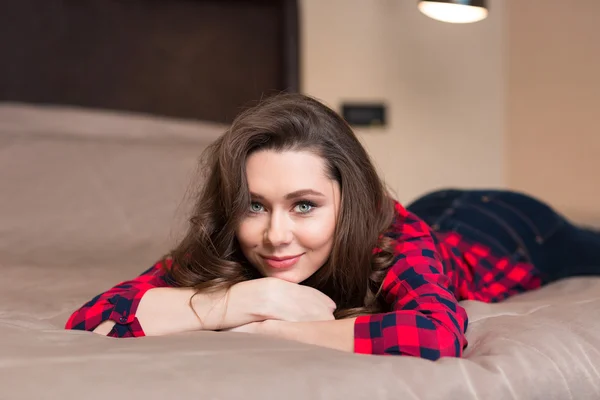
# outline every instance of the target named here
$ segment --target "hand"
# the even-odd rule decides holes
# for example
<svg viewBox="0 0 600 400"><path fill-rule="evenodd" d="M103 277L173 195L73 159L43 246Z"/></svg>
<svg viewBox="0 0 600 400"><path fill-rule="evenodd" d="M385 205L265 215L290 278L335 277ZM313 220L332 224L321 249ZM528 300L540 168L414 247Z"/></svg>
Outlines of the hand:
<svg viewBox="0 0 600 400"><path fill-rule="evenodd" d="M265 323L269 320L254 322L236 327L222 330L220 331L224 332L236 332L257 334L264 333Z"/></svg>
<svg viewBox="0 0 600 400"><path fill-rule="evenodd" d="M235 285L231 288L230 297L230 306L239 307L247 307L261 320L279 320L295 322L300 321L314 321L335 320L333 313L337 305L328 296L313 288L275 278L268 277L244 282Z"/></svg>
<svg viewBox="0 0 600 400"><path fill-rule="evenodd" d="M222 330L222 331L243 333L260 334L272 336L277 336L281 331L280 326L290 323L284 321L272 320L267 320L263 321L254 322L236 327Z"/></svg>

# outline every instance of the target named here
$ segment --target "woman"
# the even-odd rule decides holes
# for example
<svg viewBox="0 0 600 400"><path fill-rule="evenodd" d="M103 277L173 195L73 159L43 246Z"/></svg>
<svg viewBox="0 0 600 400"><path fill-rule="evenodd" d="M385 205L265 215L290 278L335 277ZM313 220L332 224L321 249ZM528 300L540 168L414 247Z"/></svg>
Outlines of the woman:
<svg viewBox="0 0 600 400"><path fill-rule="evenodd" d="M526 195L507 191L442 190L424 196L406 208L390 198L366 152L342 117L317 101L303 95L282 95L267 100L239 115L226 133L206 150L207 176L198 195L186 236L167 256L135 279L120 284L93 299L73 314L65 326L117 337L159 335L198 330L226 330L264 334L357 353L410 355L433 360L446 356L460 357L466 345L467 314L458 302L467 298L492 303L570 275L600 274L600 234L573 225L544 204Z"/></svg>

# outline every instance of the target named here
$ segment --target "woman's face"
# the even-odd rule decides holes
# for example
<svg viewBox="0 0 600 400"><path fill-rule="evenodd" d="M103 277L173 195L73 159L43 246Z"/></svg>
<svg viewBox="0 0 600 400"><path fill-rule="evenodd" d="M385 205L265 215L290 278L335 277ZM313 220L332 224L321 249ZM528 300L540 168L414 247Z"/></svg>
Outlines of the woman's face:
<svg viewBox="0 0 600 400"><path fill-rule="evenodd" d="M291 151L279 152L265 150L254 153L248 158L246 166L247 179L251 197L251 205L235 233L246 258L264 276L275 277L291 282L298 283L304 281L318 270L327 260L331 252L340 202L340 189L337 181L329 179L326 174L325 163L322 158L306 151Z"/></svg>

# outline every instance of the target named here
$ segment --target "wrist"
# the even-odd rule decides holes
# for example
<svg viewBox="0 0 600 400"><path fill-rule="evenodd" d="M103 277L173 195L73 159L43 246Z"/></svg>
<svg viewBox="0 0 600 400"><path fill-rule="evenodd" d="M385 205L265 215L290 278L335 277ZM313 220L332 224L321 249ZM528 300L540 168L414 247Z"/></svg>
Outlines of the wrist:
<svg viewBox="0 0 600 400"><path fill-rule="evenodd" d="M219 330L225 322L227 311L227 304L229 294L225 291L219 291L210 293L202 292L198 292L193 289L188 292L189 300L189 306L194 313L200 326L199 330Z"/></svg>
<svg viewBox="0 0 600 400"><path fill-rule="evenodd" d="M296 340L294 332L295 323L281 320L271 320L273 319L261 322L258 334L259 333L279 337L285 339Z"/></svg>
<svg viewBox="0 0 600 400"><path fill-rule="evenodd" d="M195 290L191 288L187 288L185 293L188 297L188 305L195 317L197 324L197 330L205 330L205 324L203 312L204 311L202 308L198 298L201 294Z"/></svg>
<svg viewBox="0 0 600 400"><path fill-rule="evenodd" d="M272 306L267 296L269 292L268 283L272 278L259 278L261 279L249 280L233 285L230 290L230 302L234 309L238 310L245 323L263 321L275 318L271 310Z"/></svg>
<svg viewBox="0 0 600 400"><path fill-rule="evenodd" d="M197 316L202 326L201 330L211 330L213 331L227 329L251 323L265 320L264 313L265 307L260 304L265 302L260 300L260 287L252 281L246 281L233 285L228 289L210 293L199 293L195 296L190 295L190 306Z"/></svg>

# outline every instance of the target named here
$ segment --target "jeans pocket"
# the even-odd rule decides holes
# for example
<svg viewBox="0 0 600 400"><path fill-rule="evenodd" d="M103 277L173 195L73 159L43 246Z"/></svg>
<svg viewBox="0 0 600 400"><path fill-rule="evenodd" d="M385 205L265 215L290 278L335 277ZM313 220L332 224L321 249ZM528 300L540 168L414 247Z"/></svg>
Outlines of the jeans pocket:
<svg viewBox="0 0 600 400"><path fill-rule="evenodd" d="M443 189L441 190L433 191L418 198L406 206L407 210L413 213L430 225L432 225L452 204L456 199L463 195L464 191L456 189Z"/></svg>
<svg viewBox="0 0 600 400"><path fill-rule="evenodd" d="M437 226L442 230L451 230L458 233L467 240L488 246L495 255L508 257L512 260L530 259L530 246L534 236L529 226L516 217L513 212L494 202L495 196L500 191L494 190L473 190L467 191L453 202L452 206L445 211L443 216L439 217Z"/></svg>
<svg viewBox="0 0 600 400"><path fill-rule="evenodd" d="M560 228L566 224L566 220L548 205L530 196L515 192L507 191L503 191L491 194L484 200L488 202L502 214L506 215L506 220L510 220L517 221L527 227L534 236L536 242L541 245L553 236Z"/></svg>
<svg viewBox="0 0 600 400"><path fill-rule="evenodd" d="M462 190L454 189L441 189L434 191L430 192L419 197L409 204L408 203L407 208L415 208L422 209L426 208L435 207L445 206L452 202L457 196L460 196L463 192Z"/></svg>

